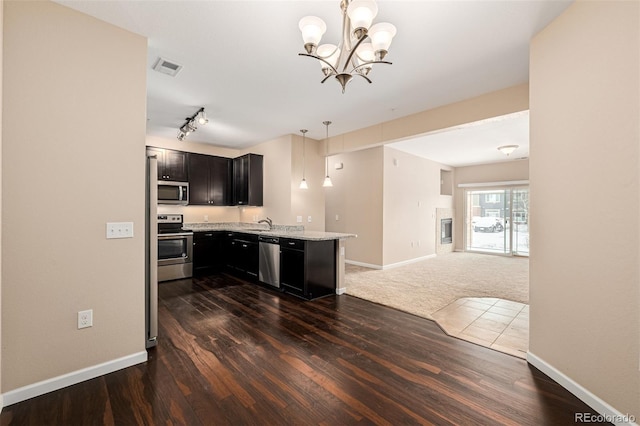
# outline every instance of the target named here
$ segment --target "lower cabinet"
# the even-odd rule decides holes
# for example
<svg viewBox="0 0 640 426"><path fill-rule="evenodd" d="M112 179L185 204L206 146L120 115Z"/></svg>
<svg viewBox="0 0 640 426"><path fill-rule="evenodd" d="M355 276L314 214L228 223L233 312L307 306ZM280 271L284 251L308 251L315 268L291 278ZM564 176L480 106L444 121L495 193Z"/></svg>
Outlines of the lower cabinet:
<svg viewBox="0 0 640 426"><path fill-rule="evenodd" d="M194 232L193 243L193 272L194 276L203 276L221 270L225 263L225 233L220 231L210 231L206 232Z"/></svg>
<svg viewBox="0 0 640 426"><path fill-rule="evenodd" d="M336 240L315 241L286 238L280 238L280 290L307 299L312 299L336 293ZM193 253L194 275L199 276L219 271L223 269L240 278L250 281L258 281L259 265L259 248L258 235L224 231L194 232L194 249Z"/></svg>
<svg viewBox="0 0 640 426"><path fill-rule="evenodd" d="M301 248L294 248L291 246L297 246L297 241L281 239L280 246L280 285L283 290L302 296L305 294L305 259L304 242L300 241Z"/></svg>
<svg viewBox="0 0 640 426"><path fill-rule="evenodd" d="M312 299L336 293L336 273L335 240L316 241L281 238L280 243L281 248L280 269L280 284L283 291L291 293L307 299Z"/></svg>
<svg viewBox="0 0 640 426"><path fill-rule="evenodd" d="M257 280L258 274L258 264L259 248L257 235L238 233L226 233L226 240L227 258L226 265L228 270L243 278L253 280Z"/></svg>

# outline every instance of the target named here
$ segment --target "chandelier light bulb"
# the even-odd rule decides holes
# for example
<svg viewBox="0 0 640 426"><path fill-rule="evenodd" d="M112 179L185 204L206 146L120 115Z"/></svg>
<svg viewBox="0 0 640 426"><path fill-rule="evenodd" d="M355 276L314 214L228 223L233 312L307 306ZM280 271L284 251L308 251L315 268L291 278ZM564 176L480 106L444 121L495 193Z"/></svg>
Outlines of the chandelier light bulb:
<svg viewBox="0 0 640 426"><path fill-rule="evenodd" d="M322 186L325 187L333 187L332 181L331 180L329 176L326 176L325 178Z"/></svg>
<svg viewBox="0 0 640 426"><path fill-rule="evenodd" d="M308 189L308 185L306 179L303 178L299 186L300 189Z"/></svg>
<svg viewBox="0 0 640 426"><path fill-rule="evenodd" d="M317 47L317 56L325 60L329 63L335 68L337 64L340 54L340 49L336 46L332 44L324 44ZM330 71L330 67L324 61L319 61L319 62L326 76Z"/></svg>
<svg viewBox="0 0 640 426"><path fill-rule="evenodd" d="M308 51L307 45L315 47L318 45L322 37L326 31L326 25L323 20L315 16L304 16L299 22L299 28L302 34L303 40Z"/></svg>
<svg viewBox="0 0 640 426"><path fill-rule="evenodd" d="M372 67L371 62L375 61L375 54L371 43L362 43L358 48L356 52L357 63L361 67L357 70L365 75L367 75L371 71Z"/></svg>
<svg viewBox="0 0 640 426"><path fill-rule="evenodd" d="M370 28L368 34L371 39L373 50L376 52L382 51L387 52L389 48L393 38L396 35L397 31L395 26L389 23L377 23Z"/></svg>
<svg viewBox="0 0 640 426"><path fill-rule="evenodd" d="M352 30L363 29L367 30L371 25L378 12L378 8L374 0L354 0L349 3L347 10L347 13L350 20Z"/></svg>

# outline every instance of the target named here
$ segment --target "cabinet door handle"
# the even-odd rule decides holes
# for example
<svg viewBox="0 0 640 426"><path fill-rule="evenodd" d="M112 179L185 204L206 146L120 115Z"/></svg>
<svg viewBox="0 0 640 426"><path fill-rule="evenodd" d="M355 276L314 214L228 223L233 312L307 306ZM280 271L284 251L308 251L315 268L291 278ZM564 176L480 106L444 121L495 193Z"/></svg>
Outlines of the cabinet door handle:
<svg viewBox="0 0 640 426"><path fill-rule="evenodd" d="M205 235L205 236L210 237L211 237L214 235L210 233L206 234Z"/></svg>
<svg viewBox="0 0 640 426"><path fill-rule="evenodd" d="M248 246L245 244L242 245L243 248L247 248Z"/></svg>
<svg viewBox="0 0 640 426"><path fill-rule="evenodd" d="M295 245L295 244L296 243L292 242L287 243L292 246Z"/></svg>

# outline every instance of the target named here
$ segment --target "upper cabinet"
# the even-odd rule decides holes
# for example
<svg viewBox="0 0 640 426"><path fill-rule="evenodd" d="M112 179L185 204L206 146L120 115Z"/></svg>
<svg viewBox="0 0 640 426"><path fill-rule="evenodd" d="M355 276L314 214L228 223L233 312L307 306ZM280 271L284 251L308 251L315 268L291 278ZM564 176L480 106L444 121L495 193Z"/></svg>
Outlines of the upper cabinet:
<svg viewBox="0 0 640 426"><path fill-rule="evenodd" d="M236 205L263 206L263 156L256 154L247 154L233 160L233 204Z"/></svg>
<svg viewBox="0 0 640 426"><path fill-rule="evenodd" d="M158 159L158 180L188 182L188 172L187 153L178 151L152 147L147 147L147 152L156 154Z"/></svg>
<svg viewBox="0 0 640 426"><path fill-rule="evenodd" d="M232 174L232 159L200 154L188 153L188 167L190 190L189 205L212 205L223 206L231 204Z"/></svg>

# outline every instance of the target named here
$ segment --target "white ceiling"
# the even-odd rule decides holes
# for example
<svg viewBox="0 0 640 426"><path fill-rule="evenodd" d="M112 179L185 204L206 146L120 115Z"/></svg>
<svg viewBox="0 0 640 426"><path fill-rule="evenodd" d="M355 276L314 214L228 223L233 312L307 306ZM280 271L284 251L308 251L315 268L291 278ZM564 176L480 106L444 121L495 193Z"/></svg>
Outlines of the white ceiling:
<svg viewBox="0 0 640 426"><path fill-rule="evenodd" d="M508 161L514 159L529 158L529 111L524 111L503 116L467 124L390 144L387 146L438 162L455 167ZM505 145L518 145L517 149L508 156L500 152L497 148Z"/></svg>
<svg viewBox="0 0 640 426"><path fill-rule="evenodd" d="M378 1L379 13L374 22L391 22L399 29L386 59L394 65L377 65L372 72L370 86L364 79L354 78L343 95L338 83L330 79L321 85L322 74L317 61L297 55L304 50L297 22L305 15L316 15L326 21L328 29L322 41L337 43L341 25L339 0L309 1L206 1L176 0L170 1L56 0L60 3L148 38L147 113L147 134L175 138L178 127L201 107L205 107L211 122L190 136L188 140L235 148L246 147L307 128L309 137L320 140L326 136L322 121L331 120L330 135L335 135L526 82L528 78L529 40L568 6L571 0L465 1L456 0L440 1ZM177 62L184 67L175 78L151 70L159 56ZM464 149L473 150L467 141Z"/></svg>

